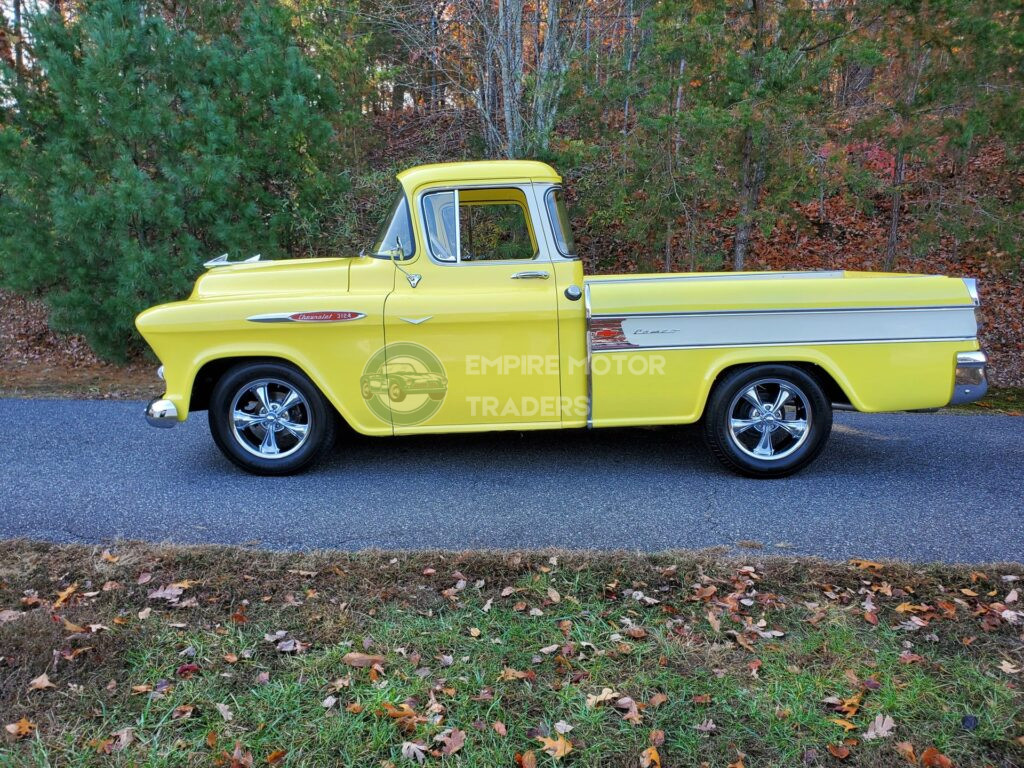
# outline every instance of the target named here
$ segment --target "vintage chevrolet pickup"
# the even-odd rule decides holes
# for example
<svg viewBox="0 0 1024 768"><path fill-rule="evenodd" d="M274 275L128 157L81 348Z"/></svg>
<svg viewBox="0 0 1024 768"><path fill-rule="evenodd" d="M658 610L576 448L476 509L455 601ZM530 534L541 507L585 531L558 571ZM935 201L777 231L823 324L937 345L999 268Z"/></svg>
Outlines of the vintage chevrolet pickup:
<svg viewBox="0 0 1024 768"><path fill-rule="evenodd" d="M229 263L224 256L212 261L187 300L157 306L138 315L137 327L161 362L167 393L146 408L149 423L171 427L194 411L207 409L212 437L230 461L253 473L279 475L306 468L332 446L341 421L364 435L687 424L700 421L711 451L727 468L752 477L788 476L819 455L831 431L833 408L879 411L930 409L979 399L987 390L986 359L976 339L976 282L970 278L851 272L745 272L584 276L566 214L560 177L545 163L491 160L415 167L400 174L396 200L371 252L358 257Z"/></svg>

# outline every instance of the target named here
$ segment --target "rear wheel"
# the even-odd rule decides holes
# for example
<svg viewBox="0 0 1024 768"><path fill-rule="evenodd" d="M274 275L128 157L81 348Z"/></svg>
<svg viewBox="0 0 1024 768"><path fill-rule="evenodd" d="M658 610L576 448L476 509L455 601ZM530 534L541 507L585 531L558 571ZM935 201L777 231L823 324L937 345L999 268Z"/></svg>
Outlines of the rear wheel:
<svg viewBox="0 0 1024 768"><path fill-rule="evenodd" d="M229 460L249 472L265 475L286 475L305 469L330 449L334 442L336 433L336 417L332 407L308 378L292 366L275 363L246 363L233 367L217 382L212 393L208 413L211 432L217 445Z"/></svg>
<svg viewBox="0 0 1024 768"><path fill-rule="evenodd" d="M832 419L831 405L817 381L803 370L789 365L760 365L734 371L718 383L709 399L704 419L704 433L710 449L723 465L736 473L759 478L781 477L795 473L813 461L822 450L831 431Z"/></svg>

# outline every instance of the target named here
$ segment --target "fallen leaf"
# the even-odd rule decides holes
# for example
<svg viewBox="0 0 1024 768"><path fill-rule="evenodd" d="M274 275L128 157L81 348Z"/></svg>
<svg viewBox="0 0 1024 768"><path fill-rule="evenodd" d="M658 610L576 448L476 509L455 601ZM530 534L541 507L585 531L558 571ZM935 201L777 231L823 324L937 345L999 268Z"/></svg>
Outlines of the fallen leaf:
<svg viewBox="0 0 1024 768"><path fill-rule="evenodd" d="M47 673L42 673L41 675L31 680L28 686L28 690L42 690L56 687L49 679Z"/></svg>
<svg viewBox="0 0 1024 768"><path fill-rule="evenodd" d="M426 745L420 741L411 742L407 741L402 743L401 748L401 753L406 759L413 760L418 763L422 764L426 757Z"/></svg>
<svg viewBox="0 0 1024 768"><path fill-rule="evenodd" d="M554 739L542 736L536 738L542 744L542 749L557 761L571 752L573 748L572 742L567 739L562 735Z"/></svg>
<svg viewBox="0 0 1024 768"><path fill-rule="evenodd" d="M706 705L711 703L712 699L711 694L697 694L693 695L691 699L692 703L700 705Z"/></svg>
<svg viewBox="0 0 1024 768"><path fill-rule="evenodd" d="M668 696L663 693L659 692L652 696L648 702L648 706L652 708L657 708L664 704L668 702Z"/></svg>
<svg viewBox="0 0 1024 768"><path fill-rule="evenodd" d="M37 725L23 716L21 719L14 723L9 724L5 726L5 730L19 740L31 736L36 730Z"/></svg>
<svg viewBox="0 0 1024 768"><path fill-rule="evenodd" d="M838 718L831 718L829 721L841 726L847 733L852 730L856 730L857 726L853 723L847 720Z"/></svg>
<svg viewBox="0 0 1024 768"><path fill-rule="evenodd" d="M924 661L924 657L906 650L899 655L899 661L904 664L920 663Z"/></svg>
<svg viewBox="0 0 1024 768"><path fill-rule="evenodd" d="M198 664L192 663L187 663L179 666L176 672L177 677L184 679L189 679L201 670Z"/></svg>
<svg viewBox="0 0 1024 768"><path fill-rule="evenodd" d="M845 759L849 756L850 752L849 748L844 745L834 745L830 744L826 746L828 750L834 757L841 760Z"/></svg>
<svg viewBox="0 0 1024 768"><path fill-rule="evenodd" d="M703 733L711 733L715 731L717 727L712 719L708 718L699 724L695 726L697 731Z"/></svg>
<svg viewBox="0 0 1024 768"><path fill-rule="evenodd" d="M600 704L605 703L619 697L619 694L611 689L606 687L598 694L586 695L586 706L589 708L593 708Z"/></svg>
<svg viewBox="0 0 1024 768"><path fill-rule="evenodd" d="M520 757L518 761L520 768L537 768L537 759L533 750L528 750Z"/></svg>
<svg viewBox="0 0 1024 768"><path fill-rule="evenodd" d="M553 587L548 586L547 593L549 599L552 603L557 604L561 602L561 596L557 590Z"/></svg>
<svg viewBox="0 0 1024 768"><path fill-rule="evenodd" d="M435 741L439 741L443 744L442 749L442 755L449 756L459 751L464 747L466 738L466 733L456 728L452 728L445 731L435 737Z"/></svg>
<svg viewBox="0 0 1024 768"><path fill-rule="evenodd" d="M895 722L890 716L883 714L879 714L875 718L869 725L863 736L864 740L869 740L889 737L895 727Z"/></svg>
<svg viewBox="0 0 1024 768"><path fill-rule="evenodd" d="M353 702L345 706L346 711L352 714L360 714L364 709L363 705L359 702Z"/></svg>
<svg viewBox="0 0 1024 768"><path fill-rule="evenodd" d="M951 760L940 752L934 746L929 746L921 753L920 760L920 765L924 768L953 768L953 764Z"/></svg>
<svg viewBox="0 0 1024 768"><path fill-rule="evenodd" d="M371 667L376 664L384 665L385 657L380 655L374 655L357 652L349 652L343 656L342 662L352 667L361 668Z"/></svg>
<svg viewBox="0 0 1024 768"><path fill-rule="evenodd" d="M553 725L556 732L563 735L568 733L572 731L574 727L570 724L564 720L560 720Z"/></svg>
<svg viewBox="0 0 1024 768"><path fill-rule="evenodd" d="M230 722L234 718L234 714L228 705L221 703L216 703L216 708L226 722Z"/></svg>
<svg viewBox="0 0 1024 768"><path fill-rule="evenodd" d="M266 760L269 765L274 765L281 761L287 754L287 750L282 749L278 749L273 751L267 756Z"/></svg>
<svg viewBox="0 0 1024 768"><path fill-rule="evenodd" d="M644 749L640 756L640 764L641 768L661 768L660 756L657 749L653 746Z"/></svg>
<svg viewBox="0 0 1024 768"><path fill-rule="evenodd" d="M241 741L236 741L234 750L231 756L230 764L230 768L250 768L253 764L253 757L251 752L244 749Z"/></svg>
<svg viewBox="0 0 1024 768"><path fill-rule="evenodd" d="M492 727L496 733L500 736L505 737L507 734L507 729L504 723L500 721L495 721L492 725Z"/></svg>
<svg viewBox="0 0 1024 768"><path fill-rule="evenodd" d="M57 597L52 606L54 610L61 608L76 591L78 587L78 583L76 582L58 593Z"/></svg>
<svg viewBox="0 0 1024 768"><path fill-rule="evenodd" d="M649 735L649 741L654 746L660 746L664 744L665 740L665 734L663 730L659 729L655 730L652 730Z"/></svg>
<svg viewBox="0 0 1024 768"><path fill-rule="evenodd" d="M232 653L227 653L222 656L224 661L229 664L233 664L237 663L239 658L236 654Z"/></svg>
<svg viewBox="0 0 1024 768"><path fill-rule="evenodd" d="M999 666L1000 670L1008 674L1018 674L1022 672L1022 668L1017 666L1013 664L1008 660L1003 660Z"/></svg>
<svg viewBox="0 0 1024 768"><path fill-rule="evenodd" d="M114 555L106 548L101 554L101 559L105 562L113 564L119 561L119 556Z"/></svg>
<svg viewBox="0 0 1024 768"><path fill-rule="evenodd" d="M894 746L896 750L904 759L908 763L912 765L917 765L917 759L913 745L910 742L904 741L902 742L896 742Z"/></svg>
<svg viewBox="0 0 1024 768"><path fill-rule="evenodd" d="M172 712L172 719L176 720L181 719L186 719L190 718L195 708L193 705L178 705Z"/></svg>
<svg viewBox="0 0 1024 768"><path fill-rule="evenodd" d="M864 570L868 570L875 573L879 573L884 566L879 562L857 559L851 559L849 563L859 569Z"/></svg>

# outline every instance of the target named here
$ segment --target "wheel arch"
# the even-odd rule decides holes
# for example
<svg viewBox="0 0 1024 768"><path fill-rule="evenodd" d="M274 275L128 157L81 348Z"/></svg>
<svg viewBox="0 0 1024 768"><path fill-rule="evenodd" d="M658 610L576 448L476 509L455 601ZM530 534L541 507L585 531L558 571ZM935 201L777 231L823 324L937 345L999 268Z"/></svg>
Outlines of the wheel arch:
<svg viewBox="0 0 1024 768"><path fill-rule="evenodd" d="M787 365L798 369L810 376L819 384L832 405L841 409L849 409L855 407L846 389L838 377L825 366L816 361L785 359L770 359L741 362L735 362L721 367L715 374L707 391L704 407L717 387L725 377L737 370L751 368L766 365Z"/></svg>

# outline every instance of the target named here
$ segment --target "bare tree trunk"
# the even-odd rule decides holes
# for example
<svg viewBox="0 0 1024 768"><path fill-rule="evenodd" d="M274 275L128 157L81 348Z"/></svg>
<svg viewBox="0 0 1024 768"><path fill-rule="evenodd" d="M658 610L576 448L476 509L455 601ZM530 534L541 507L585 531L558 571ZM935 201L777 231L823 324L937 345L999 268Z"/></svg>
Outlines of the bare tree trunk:
<svg viewBox="0 0 1024 768"><path fill-rule="evenodd" d="M672 271L673 253L673 240L674 230L673 221L670 217L666 229L664 260L664 270L667 274Z"/></svg>
<svg viewBox="0 0 1024 768"><path fill-rule="evenodd" d="M20 81L23 65L23 50L21 20L21 11L22 5L21 0L14 0L13 5L13 26L15 38L15 75Z"/></svg>
<svg viewBox="0 0 1024 768"><path fill-rule="evenodd" d="M505 155L510 158L520 157L523 149L524 130L522 112L523 80L523 42L522 33L523 11L523 0L498 0L498 58L502 75L501 87L505 125Z"/></svg>
<svg viewBox="0 0 1024 768"><path fill-rule="evenodd" d="M737 215L738 221L733 250L733 269L739 271L744 268L752 233L753 219L759 203L764 171L763 162L760 156L760 150L755 143L752 128L747 128L744 134L741 169L740 205Z"/></svg>
<svg viewBox="0 0 1024 768"><path fill-rule="evenodd" d="M680 128L678 124L679 117L682 111L684 93L683 82L683 77L685 72L686 64L685 58L681 58L679 63L678 74L678 83L674 103L674 118L676 122L674 137L674 148L673 159L677 160L681 150L682 136Z"/></svg>
<svg viewBox="0 0 1024 768"><path fill-rule="evenodd" d="M893 167L892 182L893 189L892 198L892 205L884 266L885 271L890 271L894 268L897 255L898 236L899 230L900 209L902 200L902 188L905 172L905 154L901 147L897 153Z"/></svg>
<svg viewBox="0 0 1024 768"><path fill-rule="evenodd" d="M764 175L764 162L761 149L755 140L753 127L748 125L744 130L741 157L740 202L737 217L737 226L733 249L733 268L738 271L743 270L750 243L754 216L758 207ZM751 9L753 17L753 43L751 47L751 61L750 65L755 85L755 90L759 91L763 83L763 74L761 70L761 59L763 52L763 41L765 30L765 14L764 3L768 0L751 0Z"/></svg>

